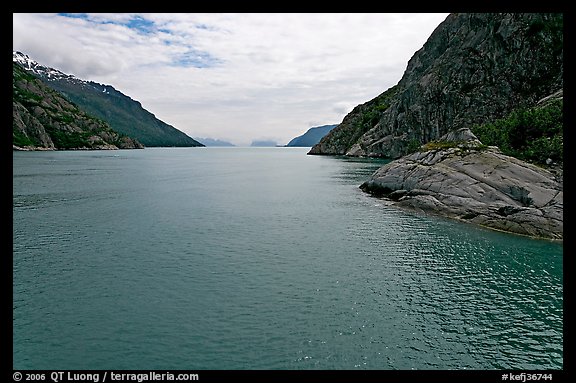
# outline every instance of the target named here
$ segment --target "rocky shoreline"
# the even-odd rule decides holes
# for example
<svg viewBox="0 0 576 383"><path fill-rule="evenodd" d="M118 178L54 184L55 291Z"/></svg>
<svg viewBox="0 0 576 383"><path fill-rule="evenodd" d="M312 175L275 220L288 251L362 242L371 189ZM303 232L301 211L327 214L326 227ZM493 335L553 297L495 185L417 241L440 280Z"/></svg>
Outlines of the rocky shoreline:
<svg viewBox="0 0 576 383"><path fill-rule="evenodd" d="M423 145L420 151L405 156L385 165L373 174L371 178L360 186L362 190L375 196L388 199L395 205L423 212L435 214L497 230L544 239L563 240L563 188L562 173L548 170L503 154L495 147L485 147L468 129L464 128L444 136L437 142L443 145Z"/></svg>

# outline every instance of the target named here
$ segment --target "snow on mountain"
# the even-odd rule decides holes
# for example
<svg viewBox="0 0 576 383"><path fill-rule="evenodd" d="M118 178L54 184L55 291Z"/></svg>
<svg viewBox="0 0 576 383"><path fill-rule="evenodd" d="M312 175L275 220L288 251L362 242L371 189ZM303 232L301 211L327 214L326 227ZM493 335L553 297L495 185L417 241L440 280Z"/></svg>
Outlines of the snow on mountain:
<svg viewBox="0 0 576 383"><path fill-rule="evenodd" d="M62 72L56 69L42 65L37 62L24 53L17 51L13 51L13 62L15 62L22 66L26 70L35 74L49 81L63 80L78 83L84 86L88 86L100 89L102 88L102 92L110 94L107 88L105 85L96 83L92 81L83 80L76 77Z"/></svg>
<svg viewBox="0 0 576 383"><path fill-rule="evenodd" d="M184 147L205 146L178 129L160 120L142 106L140 102L117 90L113 86L79 79L72 75L66 74L56 69L44 66L33 60L27 55L21 52L13 51L13 62L18 64L28 73L33 74L51 88L60 93L67 99L71 101L90 114L106 122L118 132L134 138L147 147Z"/></svg>
<svg viewBox="0 0 576 383"><path fill-rule="evenodd" d="M69 79L75 79L75 77L71 75L68 75L60 71L53 68L46 67L33 60L27 55L17 51L13 51L13 61L21 65L25 69L38 75L43 76L51 80L56 79L60 79L64 78Z"/></svg>

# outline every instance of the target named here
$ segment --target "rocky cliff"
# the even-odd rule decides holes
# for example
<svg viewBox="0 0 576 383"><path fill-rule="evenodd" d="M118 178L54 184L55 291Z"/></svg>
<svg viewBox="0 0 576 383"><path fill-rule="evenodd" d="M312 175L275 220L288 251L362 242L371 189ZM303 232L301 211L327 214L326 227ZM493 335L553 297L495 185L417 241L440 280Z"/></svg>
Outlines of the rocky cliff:
<svg viewBox="0 0 576 383"><path fill-rule="evenodd" d="M538 100L563 88L563 15L544 13L516 13L510 14L474 13L470 14L450 14L435 30L424 45L409 61L403 76L397 84L374 99L356 107L344 118L342 122L310 150L309 154L344 154L352 156L370 156L398 158L425 143L439 138L448 132L502 118L518 108L533 106Z"/></svg>
<svg viewBox="0 0 576 383"><path fill-rule="evenodd" d="M142 144L134 139L116 132L105 122L89 115L67 100L57 92L47 86L37 78L24 70L20 65L13 63L13 149L18 150L92 149L121 149L143 148Z"/></svg>

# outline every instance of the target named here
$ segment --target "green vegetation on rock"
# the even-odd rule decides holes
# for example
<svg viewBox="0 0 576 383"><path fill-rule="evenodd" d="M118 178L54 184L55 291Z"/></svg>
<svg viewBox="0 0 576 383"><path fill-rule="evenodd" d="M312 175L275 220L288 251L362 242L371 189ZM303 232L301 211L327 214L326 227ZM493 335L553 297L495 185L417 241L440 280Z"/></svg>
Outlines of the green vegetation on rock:
<svg viewBox="0 0 576 383"><path fill-rule="evenodd" d="M518 109L509 114L506 118L499 119L491 123L474 126L471 130L484 144L498 147L504 154L512 156L522 160L542 165L546 164L548 159L561 164L563 163L563 99L558 99L541 106L529 108Z"/></svg>
<svg viewBox="0 0 576 383"><path fill-rule="evenodd" d="M110 85L101 84L91 81L85 81L32 61L29 57L21 52L13 52L13 62L21 66L23 70L14 74L14 81L20 83L31 82L33 78L40 80L45 86L57 92L60 97L65 99L76 108L106 124L112 129L123 137L122 142L127 145L128 141L125 137L130 137L147 146L174 147L191 147L204 145L172 126L158 119L150 112L143 108L139 102L120 92ZM37 94L28 87L22 87L18 89L22 100L27 103L24 107L39 105L42 101L42 95ZM19 107L17 113L24 112ZM64 122L73 123L72 119ZM31 88L37 88L36 84ZM69 117L64 114L63 118ZM91 141L95 142L92 136Z"/></svg>
<svg viewBox="0 0 576 383"><path fill-rule="evenodd" d="M352 112L348 114L340 124L321 139L320 142L313 147L310 154L345 154L350 147L363 135L369 131L378 121L386 110L390 107L390 103L398 90L397 86L393 86L375 98L363 104L356 106Z"/></svg>
<svg viewBox="0 0 576 383"><path fill-rule="evenodd" d="M23 149L105 149L128 148L143 148L142 144L135 140L113 130L106 122L89 115L67 100L56 91L47 86L34 76L28 73L19 65L14 62L13 67L13 147Z"/></svg>

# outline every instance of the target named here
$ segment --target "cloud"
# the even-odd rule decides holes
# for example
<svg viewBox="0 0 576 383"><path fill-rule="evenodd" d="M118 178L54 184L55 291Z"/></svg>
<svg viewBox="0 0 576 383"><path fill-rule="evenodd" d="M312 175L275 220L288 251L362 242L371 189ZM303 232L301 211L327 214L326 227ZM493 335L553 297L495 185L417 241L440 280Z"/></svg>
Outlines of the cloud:
<svg viewBox="0 0 576 383"><path fill-rule="evenodd" d="M214 137L231 141L237 144L249 144L254 138L265 137L284 143L306 131L311 121L317 121L319 125L338 123L357 104L368 101L399 81L411 56L423 45L433 30L448 14L274 13L127 14L13 14L13 49L22 51L41 63L81 78L109 84L138 101L159 118L192 136Z"/></svg>

